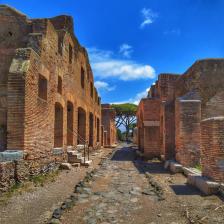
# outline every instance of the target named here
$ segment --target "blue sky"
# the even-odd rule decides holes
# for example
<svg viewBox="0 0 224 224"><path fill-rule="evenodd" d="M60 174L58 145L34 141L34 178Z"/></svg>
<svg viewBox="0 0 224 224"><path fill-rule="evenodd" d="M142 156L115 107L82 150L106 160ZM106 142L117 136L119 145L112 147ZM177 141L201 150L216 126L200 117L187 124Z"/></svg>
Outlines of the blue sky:
<svg viewBox="0 0 224 224"><path fill-rule="evenodd" d="M98 89L102 98L102 102L114 103L115 102L133 102L137 103L140 98L145 96L147 88L156 80L159 73L167 72L174 73L182 73L198 59L219 57L223 57L224 51L224 1L220 0L110 0L4 0L0 0L0 3L8 4L16 8L26 14L31 18L40 17L50 17L62 14L72 15L74 18L75 32L81 44L87 48L88 50Z"/></svg>

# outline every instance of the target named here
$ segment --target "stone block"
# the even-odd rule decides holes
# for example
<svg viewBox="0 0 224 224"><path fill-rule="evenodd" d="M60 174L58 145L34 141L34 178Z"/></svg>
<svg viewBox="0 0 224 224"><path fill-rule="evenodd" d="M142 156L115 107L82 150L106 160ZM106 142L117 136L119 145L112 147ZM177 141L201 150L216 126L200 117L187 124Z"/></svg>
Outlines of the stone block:
<svg viewBox="0 0 224 224"><path fill-rule="evenodd" d="M216 182L211 181L204 177L199 176L197 177L196 177L195 181L196 187L206 195L210 195L218 193L220 184Z"/></svg>
<svg viewBox="0 0 224 224"><path fill-rule="evenodd" d="M54 156L61 155L65 152L64 151L63 148L53 148L53 151L52 152Z"/></svg>
<svg viewBox="0 0 224 224"><path fill-rule="evenodd" d="M189 174L188 176L187 183L191 185L196 187L197 188L203 193L206 195L210 195L218 193L220 188L220 184L216 182L212 181L211 181L207 178L200 175L193 174Z"/></svg>
<svg viewBox="0 0 224 224"><path fill-rule="evenodd" d="M72 169L72 165L69 163L61 163L60 165L60 169L69 170L71 170Z"/></svg>
<svg viewBox="0 0 224 224"><path fill-rule="evenodd" d="M76 149L79 150L83 150L84 149L84 145L80 144L76 146Z"/></svg>
<svg viewBox="0 0 224 224"><path fill-rule="evenodd" d="M183 171L183 166L182 165L175 162L171 162L170 165L170 171L173 173L182 173Z"/></svg>
<svg viewBox="0 0 224 224"><path fill-rule="evenodd" d="M194 174L189 174L187 177L187 182L189 185L196 186L196 177L198 177L198 175Z"/></svg>
<svg viewBox="0 0 224 224"><path fill-rule="evenodd" d="M170 165L170 161L168 160L166 161L165 162L164 167L165 169L169 169Z"/></svg>
<svg viewBox="0 0 224 224"><path fill-rule="evenodd" d="M187 176L191 174L193 175L197 175L200 176L201 175L201 171L198 170L193 168L183 167L183 172L185 176Z"/></svg>
<svg viewBox="0 0 224 224"><path fill-rule="evenodd" d="M19 160L23 159L23 151L15 150L5 150L7 151L0 152L0 162L10 161Z"/></svg>

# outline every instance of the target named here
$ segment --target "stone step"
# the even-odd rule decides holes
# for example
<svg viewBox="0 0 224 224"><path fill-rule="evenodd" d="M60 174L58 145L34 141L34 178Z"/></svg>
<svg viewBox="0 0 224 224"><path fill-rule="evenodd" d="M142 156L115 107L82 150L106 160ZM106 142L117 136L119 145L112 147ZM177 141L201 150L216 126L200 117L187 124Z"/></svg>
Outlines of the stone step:
<svg viewBox="0 0 224 224"><path fill-rule="evenodd" d="M86 145L80 144L76 146L76 149L79 150L83 150L85 146Z"/></svg>
<svg viewBox="0 0 224 224"><path fill-rule="evenodd" d="M82 154L76 151L69 151L67 152L68 158L68 162L73 164L74 163L81 163L82 158Z"/></svg>
<svg viewBox="0 0 224 224"><path fill-rule="evenodd" d="M86 166L90 166L92 162L92 160L86 160L84 163L84 159L83 157L81 164L81 165Z"/></svg>

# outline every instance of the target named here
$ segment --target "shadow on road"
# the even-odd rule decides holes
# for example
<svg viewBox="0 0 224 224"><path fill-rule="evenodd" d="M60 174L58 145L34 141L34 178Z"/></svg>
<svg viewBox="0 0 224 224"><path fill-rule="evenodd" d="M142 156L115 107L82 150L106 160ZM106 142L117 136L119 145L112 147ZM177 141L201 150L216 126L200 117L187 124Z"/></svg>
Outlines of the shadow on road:
<svg viewBox="0 0 224 224"><path fill-rule="evenodd" d="M195 188L194 188L191 186L189 186L185 184L181 185L170 185L170 187L174 192L177 195L186 195L184 196L188 195L190 196L193 195L201 195L200 191Z"/></svg>

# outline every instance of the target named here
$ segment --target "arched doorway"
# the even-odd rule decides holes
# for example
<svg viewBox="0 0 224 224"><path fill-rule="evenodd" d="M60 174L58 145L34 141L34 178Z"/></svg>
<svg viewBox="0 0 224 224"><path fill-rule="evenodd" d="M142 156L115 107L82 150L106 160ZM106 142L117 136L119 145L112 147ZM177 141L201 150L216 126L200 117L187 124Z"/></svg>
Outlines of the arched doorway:
<svg viewBox="0 0 224 224"><path fill-rule="evenodd" d="M83 140L86 140L86 113L84 109L80 107L78 109L78 135L77 142L78 144L82 144L84 143Z"/></svg>
<svg viewBox="0 0 224 224"><path fill-rule="evenodd" d="M90 112L89 115L89 146L93 146L93 136L94 124L94 120L93 113Z"/></svg>
<svg viewBox="0 0 224 224"><path fill-rule="evenodd" d="M74 140L73 135L74 137L73 132L73 118L74 110L73 105L72 103L68 101L67 104L67 146L72 146L73 144L73 138Z"/></svg>
<svg viewBox="0 0 224 224"><path fill-rule="evenodd" d="M63 108L60 103L55 103L55 114L54 131L54 145L55 149L57 147L63 147Z"/></svg>

